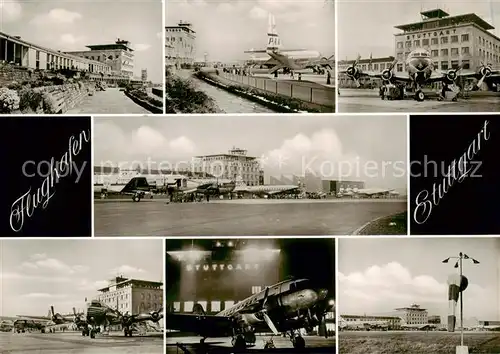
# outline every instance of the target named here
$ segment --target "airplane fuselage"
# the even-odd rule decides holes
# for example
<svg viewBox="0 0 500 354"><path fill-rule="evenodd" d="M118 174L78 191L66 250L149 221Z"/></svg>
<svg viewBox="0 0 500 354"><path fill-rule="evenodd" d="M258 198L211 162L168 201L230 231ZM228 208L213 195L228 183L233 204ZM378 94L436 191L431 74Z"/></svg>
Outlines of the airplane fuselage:
<svg viewBox="0 0 500 354"><path fill-rule="evenodd" d="M409 54L406 62L407 66L407 70L411 79L416 83L422 85L429 79L432 73L433 69L432 59L427 51L422 50L420 51L414 51Z"/></svg>
<svg viewBox="0 0 500 354"><path fill-rule="evenodd" d="M276 50L267 50L267 54L272 58L280 63L282 66L290 68L292 70L300 70L312 67L312 63L320 60L321 56L319 52L311 51L284 52Z"/></svg>

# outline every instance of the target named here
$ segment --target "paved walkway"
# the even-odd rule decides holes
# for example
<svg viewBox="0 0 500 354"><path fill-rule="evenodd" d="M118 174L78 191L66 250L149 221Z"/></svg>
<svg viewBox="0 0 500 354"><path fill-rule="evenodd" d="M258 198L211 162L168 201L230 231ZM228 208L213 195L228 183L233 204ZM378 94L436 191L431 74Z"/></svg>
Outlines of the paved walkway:
<svg viewBox="0 0 500 354"><path fill-rule="evenodd" d="M117 88L109 88L104 91L96 91L93 96L86 96L81 104L66 112L66 114L152 114L148 110L136 104L122 92Z"/></svg>

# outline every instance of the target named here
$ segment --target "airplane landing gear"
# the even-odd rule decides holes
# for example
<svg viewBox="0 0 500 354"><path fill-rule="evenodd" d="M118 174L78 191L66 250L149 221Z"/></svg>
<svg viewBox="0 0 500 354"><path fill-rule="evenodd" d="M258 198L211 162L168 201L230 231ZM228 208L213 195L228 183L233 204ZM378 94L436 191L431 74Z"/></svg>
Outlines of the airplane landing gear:
<svg viewBox="0 0 500 354"><path fill-rule="evenodd" d="M303 337L299 335L292 339L292 343L294 347L294 348L299 349L304 349L305 347L305 341Z"/></svg>
<svg viewBox="0 0 500 354"><path fill-rule="evenodd" d="M134 194L132 198L133 201L135 202L139 202L141 200L141 196L138 194Z"/></svg>
<svg viewBox="0 0 500 354"><path fill-rule="evenodd" d="M421 91L423 90L418 89L415 94L415 99L419 102L420 102L424 101L425 97L425 94Z"/></svg>
<svg viewBox="0 0 500 354"><path fill-rule="evenodd" d="M127 327L124 328L124 333L125 337L132 337L132 329L131 329Z"/></svg>
<svg viewBox="0 0 500 354"><path fill-rule="evenodd" d="M265 342L264 349L275 349L276 347L274 343L272 336L268 341Z"/></svg>
<svg viewBox="0 0 500 354"><path fill-rule="evenodd" d="M238 335L234 337L233 337L231 342L234 349L237 350L242 350L246 349L246 343L245 339L243 335Z"/></svg>
<svg viewBox="0 0 500 354"><path fill-rule="evenodd" d="M299 332L295 333L293 331L289 333L290 341L291 341L294 348L300 350L305 348L305 341L304 339Z"/></svg>

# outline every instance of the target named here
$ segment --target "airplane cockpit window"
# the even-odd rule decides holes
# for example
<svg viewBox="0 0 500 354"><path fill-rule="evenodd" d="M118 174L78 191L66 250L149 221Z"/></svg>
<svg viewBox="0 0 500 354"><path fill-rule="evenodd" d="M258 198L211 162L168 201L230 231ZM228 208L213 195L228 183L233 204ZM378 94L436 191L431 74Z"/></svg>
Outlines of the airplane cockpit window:
<svg viewBox="0 0 500 354"><path fill-rule="evenodd" d="M307 289L311 288L310 287L310 282L307 280L299 280L297 281L296 281L291 284L291 289L293 289L295 291Z"/></svg>
<svg viewBox="0 0 500 354"><path fill-rule="evenodd" d="M92 301L91 304L91 306L96 307L101 307L101 303L96 301Z"/></svg>

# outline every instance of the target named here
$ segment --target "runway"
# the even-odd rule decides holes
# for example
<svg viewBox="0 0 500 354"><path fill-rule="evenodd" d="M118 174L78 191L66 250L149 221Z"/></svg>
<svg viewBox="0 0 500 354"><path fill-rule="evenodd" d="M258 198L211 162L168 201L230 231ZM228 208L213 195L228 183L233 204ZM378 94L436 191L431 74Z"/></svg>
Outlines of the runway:
<svg viewBox="0 0 500 354"><path fill-rule="evenodd" d="M460 332L432 331L427 332L423 331L341 331L338 335L339 354L363 354L375 352L396 354L400 353L409 354L435 353L446 354L454 354L456 346L460 344ZM464 332L464 344L468 346L470 353L500 353L500 334L493 332L474 331L474 332Z"/></svg>
<svg viewBox="0 0 500 354"><path fill-rule="evenodd" d="M306 199L302 200L253 200L213 201L201 203L180 203L168 204L163 200L152 199L136 203L125 201L104 201L96 200L94 206L94 214L95 236L201 236L292 235L347 235L352 233L364 224L379 217L391 215L405 211L407 206L406 200L397 199L317 200Z"/></svg>
<svg viewBox="0 0 500 354"><path fill-rule="evenodd" d="M244 353L282 353L291 354L295 352L292 344L287 338L279 337L274 337L273 339L276 349L264 349L264 339L268 340L268 337L258 337L255 346L248 348ZM315 336L304 336L306 344L306 350L300 352L309 354L324 353L335 353L335 337L326 339L326 338ZM176 343L182 343L189 350L193 353L198 353L200 337L167 337L166 342L166 354L178 354L184 352L177 347ZM211 338L206 340L208 353L213 353L228 354L233 352L230 338Z"/></svg>
<svg viewBox="0 0 500 354"><path fill-rule="evenodd" d="M0 354L16 353L49 354L70 354L83 353L88 354L123 353L139 353L148 354L163 353L163 338L162 333L149 336L124 337L122 332L111 333L109 336L101 335L97 335L95 339L84 337L78 332L68 332L64 333L26 333L22 334L4 333L0 333Z"/></svg>
<svg viewBox="0 0 500 354"><path fill-rule="evenodd" d="M412 99L390 101L381 99L378 94L378 90L369 90L341 89L338 98L339 113L362 112L426 112L432 113L435 112L497 112L500 106L500 95L496 95L489 94L481 95L481 93L473 94L468 100L460 99L455 103L449 100L443 101L438 101L434 98L430 98L422 102L418 102Z"/></svg>

